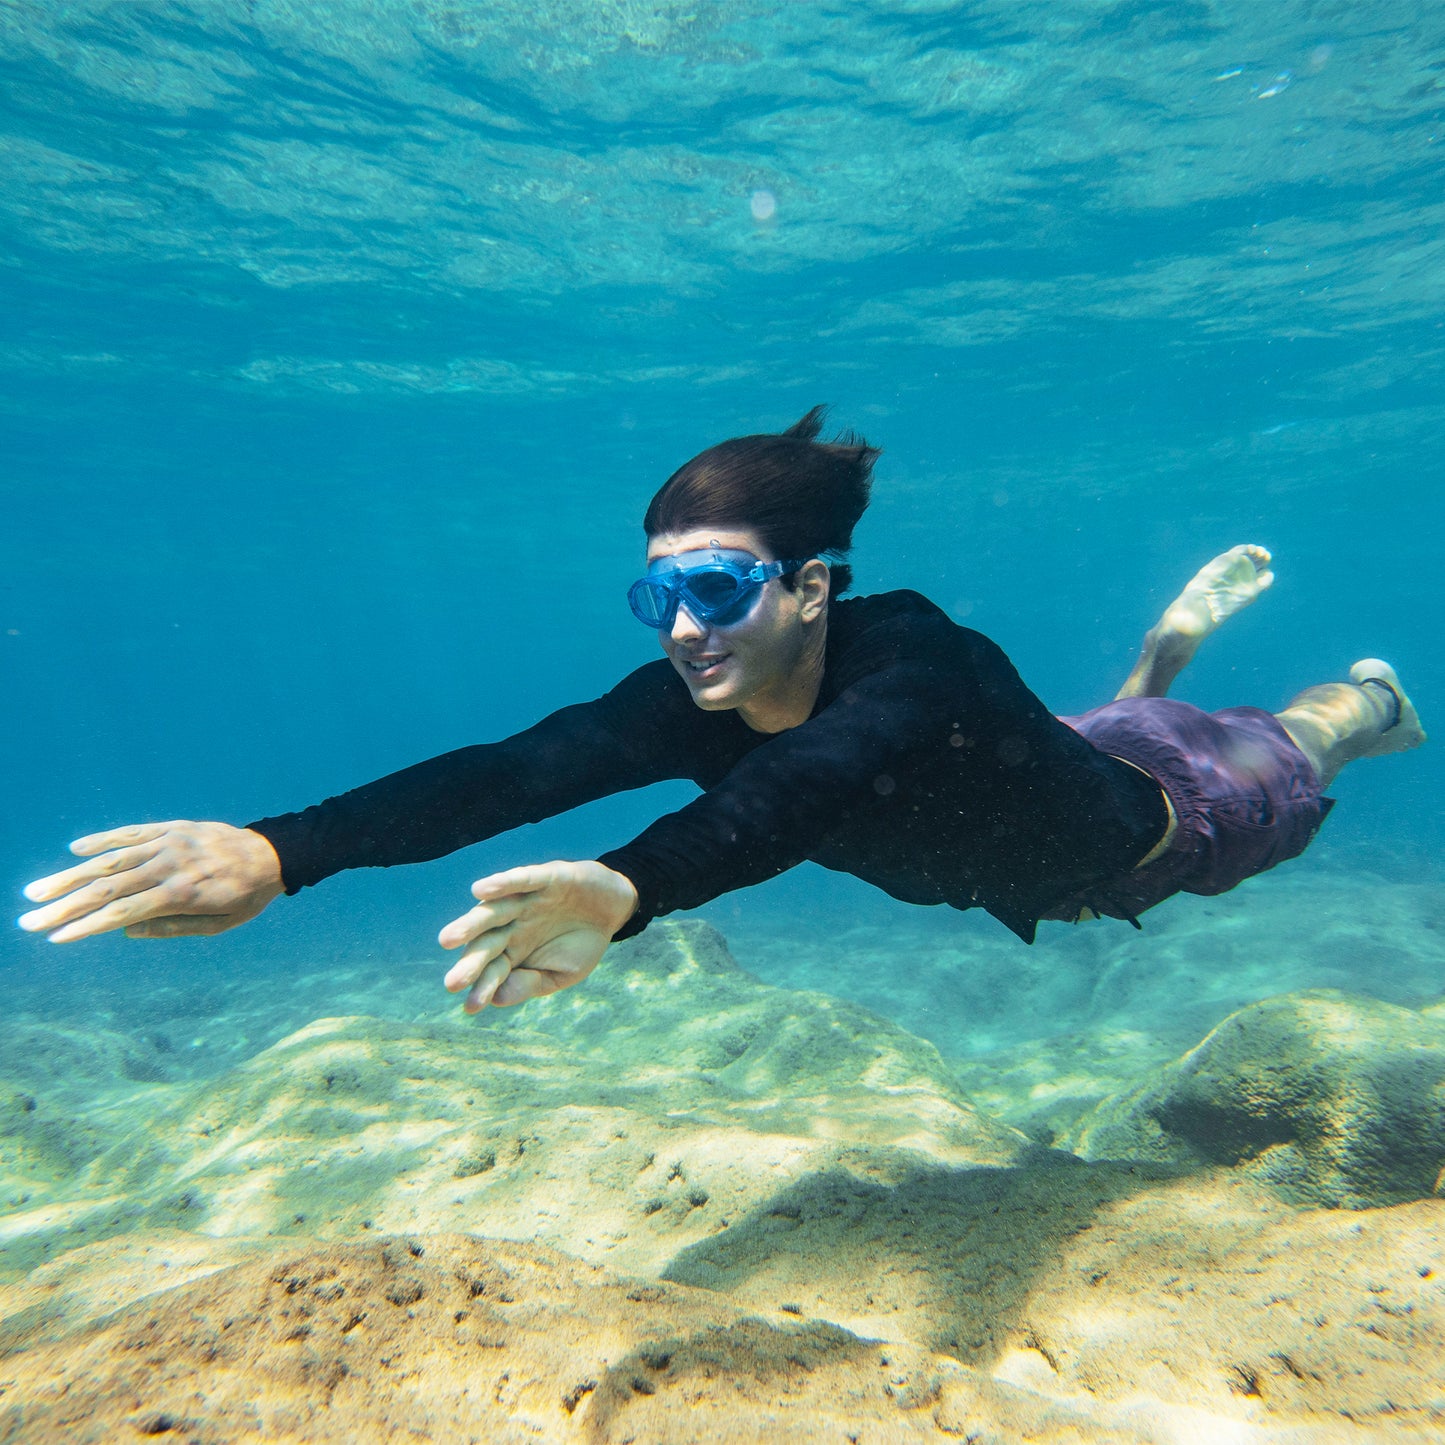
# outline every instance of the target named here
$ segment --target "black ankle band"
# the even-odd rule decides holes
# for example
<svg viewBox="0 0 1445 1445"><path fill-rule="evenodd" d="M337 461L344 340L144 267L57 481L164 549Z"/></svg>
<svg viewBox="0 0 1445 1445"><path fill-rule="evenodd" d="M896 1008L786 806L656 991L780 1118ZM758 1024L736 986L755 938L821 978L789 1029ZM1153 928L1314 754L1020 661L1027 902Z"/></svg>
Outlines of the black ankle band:
<svg viewBox="0 0 1445 1445"><path fill-rule="evenodd" d="M1403 711L1401 698L1398 692L1390 683L1380 678L1366 678L1358 685L1362 687L1374 686L1385 689L1394 705L1394 714L1392 719L1382 731L1388 732L1400 723Z"/></svg>

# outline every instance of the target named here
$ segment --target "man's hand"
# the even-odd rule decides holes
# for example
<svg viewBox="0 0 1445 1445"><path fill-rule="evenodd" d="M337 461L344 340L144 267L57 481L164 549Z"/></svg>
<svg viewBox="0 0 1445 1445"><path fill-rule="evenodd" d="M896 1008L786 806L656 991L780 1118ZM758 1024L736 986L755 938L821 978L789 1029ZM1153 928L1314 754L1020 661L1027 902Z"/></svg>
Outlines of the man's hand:
<svg viewBox="0 0 1445 1445"><path fill-rule="evenodd" d="M23 892L30 901L47 904L20 917L19 925L30 932L48 932L51 942L68 942L123 927L128 936L152 938L219 933L256 917L283 889L279 859L268 841L258 833L221 823L180 820L126 827L83 837L70 845L70 851L91 861L31 883Z"/></svg>
<svg viewBox="0 0 1445 1445"><path fill-rule="evenodd" d="M626 877L594 861L574 862L558 861L500 872L475 882L471 890L479 905L446 926L438 937L443 948L465 947L465 953L446 975L445 986L452 992L470 989L463 1008L473 1014L490 1005L512 1005L574 985L586 977L599 962L614 933L631 917L638 904L637 890Z"/></svg>

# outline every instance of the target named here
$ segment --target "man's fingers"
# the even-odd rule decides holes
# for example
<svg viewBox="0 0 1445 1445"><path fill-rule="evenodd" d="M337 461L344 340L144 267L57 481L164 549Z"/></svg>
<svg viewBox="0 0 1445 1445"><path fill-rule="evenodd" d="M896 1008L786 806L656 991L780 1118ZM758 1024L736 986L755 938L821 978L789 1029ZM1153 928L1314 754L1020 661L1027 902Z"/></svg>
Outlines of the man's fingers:
<svg viewBox="0 0 1445 1445"><path fill-rule="evenodd" d="M458 992L475 984L487 966L508 948L508 935L504 930L483 935L473 941L462 956L446 974L444 982L448 991Z"/></svg>
<svg viewBox="0 0 1445 1445"><path fill-rule="evenodd" d="M110 850L91 861L34 881L23 889L24 896L32 902L43 903L59 897L91 881L130 870L154 859L159 851L158 845L153 840L147 844Z"/></svg>
<svg viewBox="0 0 1445 1445"><path fill-rule="evenodd" d="M506 980L512 969L511 960L504 953L487 964L463 1003L464 1011L470 1014L478 1012L488 1006L497 991Z"/></svg>
<svg viewBox="0 0 1445 1445"><path fill-rule="evenodd" d="M148 889L146 892L123 898L99 908L52 931L48 935L51 942L60 943L73 941L145 921L154 916L170 916L169 911L175 905L162 889Z"/></svg>
<svg viewBox="0 0 1445 1445"><path fill-rule="evenodd" d="M173 821L139 825L131 825L86 836L76 840L68 846L73 855L86 857L110 850L153 841L158 838L173 825Z"/></svg>
<svg viewBox="0 0 1445 1445"><path fill-rule="evenodd" d="M556 864L549 864L523 866L488 876L476 881L472 886L472 895L480 901L493 901L511 895L535 893L556 880Z"/></svg>
<svg viewBox="0 0 1445 1445"><path fill-rule="evenodd" d="M446 925L439 934L439 942L443 948L455 948L465 945L482 932L508 925L527 913L535 896L560 881L559 870L573 866L554 862L511 869L479 879L472 886L472 894L479 901L477 907Z"/></svg>
<svg viewBox="0 0 1445 1445"><path fill-rule="evenodd" d="M508 925L516 920L524 906L521 901L503 898L494 902L482 903L446 925L437 936L442 948L457 948L472 942L483 934Z"/></svg>
<svg viewBox="0 0 1445 1445"><path fill-rule="evenodd" d="M18 921L20 926L30 932L50 932L94 915L109 905L154 893L147 906L122 921L128 922L145 917L161 899L154 886L167 878L166 868L157 861L151 861L112 877L98 879L48 905L22 915ZM64 941L88 935L84 933L71 933L63 940L52 935L52 941Z"/></svg>

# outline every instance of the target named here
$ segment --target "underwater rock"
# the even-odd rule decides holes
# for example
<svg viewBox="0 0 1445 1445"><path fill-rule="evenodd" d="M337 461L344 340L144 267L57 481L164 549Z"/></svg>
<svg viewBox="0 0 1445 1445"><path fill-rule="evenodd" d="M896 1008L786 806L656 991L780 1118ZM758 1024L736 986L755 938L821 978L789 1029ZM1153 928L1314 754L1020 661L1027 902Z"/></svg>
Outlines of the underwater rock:
<svg viewBox="0 0 1445 1445"><path fill-rule="evenodd" d="M0 1222L0 1445L141 1438L315 1442L414 1438L580 1442L916 1440L1141 1445L1224 1439L1283 1445L1439 1440L1445 1413L1445 1199L1362 1213L1298 1212L1241 1170L1180 1171L1178 1163L1092 1163L1041 1148L976 1112L935 1050L863 1009L822 995L769 987L738 968L712 928L672 923L614 950L584 987L473 1021L454 1010L413 1021L323 1018L206 1082L137 1085L114 1058L115 1086L63 1109L14 1087L7 1148L43 1179L46 1193Z"/></svg>
<svg viewBox="0 0 1445 1445"><path fill-rule="evenodd" d="M1103 1210L1041 1270L1024 1307L1014 1318L992 1373L1050 1396L1093 1401L1100 1427L1080 1435L1081 1445L1116 1440L1106 1425L1121 1417L1159 1445L1252 1445L1275 1440L1311 1445L1340 1440L1372 1445L1445 1440L1445 1201L1433 1199L1367 1211L1298 1210L1234 1172L1218 1171L1142 1188Z"/></svg>
<svg viewBox="0 0 1445 1445"><path fill-rule="evenodd" d="M1194 1049L1137 1088L1103 1102L1062 1141L1086 1159L1137 1159L1190 1166L1221 1165L1238 1169L1301 1203L1356 1209L1423 1198L1437 1192L1445 1162L1445 1006L1418 1011L1330 990L1313 990L1266 1000L1230 1015Z"/></svg>
<svg viewBox="0 0 1445 1445"><path fill-rule="evenodd" d="M4 1021L3 1078L44 1099L82 1105L93 1098L98 1089L123 1089L130 1085L169 1082L173 1076L173 1045L162 1032L151 1030L133 1035L111 1027L89 1025L75 1021L8 1019Z"/></svg>
<svg viewBox="0 0 1445 1445"><path fill-rule="evenodd" d="M5 1232L3 1217L51 1196L58 1188L64 1189L76 1172L100 1152L102 1144L94 1129L29 1092L0 1082L0 1240Z"/></svg>
<svg viewBox="0 0 1445 1445"><path fill-rule="evenodd" d="M199 1084L158 1086L88 1117L100 1141L45 1208L13 1217L0 1234L0 1264L26 1270L66 1247L143 1228L184 1228L219 1236L465 1229L544 1242L631 1271L650 1271L816 1172L838 1170L874 1180L919 1169L1006 1166L1039 1151L1024 1136L979 1114L958 1089L936 1049L866 1010L819 994L772 988L741 970L708 924L663 924L611 954L584 987L473 1021L457 1011L413 1023L362 1017L319 1019L237 1067Z"/></svg>
<svg viewBox="0 0 1445 1445"><path fill-rule="evenodd" d="M80 1445L152 1436L207 1441L343 1442L399 1439L659 1445L667 1441L901 1442L970 1439L995 1445L1177 1445L1184 1440L1309 1445L1439 1441L1445 1371L1444 1204L1434 1200L1367 1214L1297 1213L1249 1185L1210 1179L1151 1187L1144 1170L1112 1172L1115 1198L1094 1197L1092 1216L1076 1186L1112 1176L1107 1166L1010 1170L1032 1197L983 1192L949 1222L983 1283L1019 1263L1033 1274L1016 1298L980 1300L959 1280L941 1303L994 1330L988 1349L967 1362L923 1342L913 1320L894 1315L885 1329L847 1329L785 1297L770 1307L672 1282L626 1278L538 1245L439 1233L344 1241L208 1239L197 1235L139 1233L74 1250L0 1293L0 1445L57 1440ZM814 1242L810 1279L827 1297L879 1284L891 1241L859 1241L877 1262L871 1270ZM896 1232L928 1223L916 1192L906 1196ZM1063 1211L1068 1227L1040 1232L1035 1221Z"/></svg>
<svg viewBox="0 0 1445 1445"><path fill-rule="evenodd" d="M620 1277L537 1245L443 1235L384 1237L361 1244L272 1243L262 1249L215 1241L216 1268L197 1276L194 1259L180 1261L192 1278L163 1282L172 1240L149 1240L150 1288L132 1276L129 1299L117 1306L96 1293L67 1317L0 1295L9 1327L0 1333L0 1445L52 1439L85 1445L146 1436L208 1442L258 1440L324 1445L409 1438L510 1445L542 1440L593 1445L656 1445L681 1439L735 1445L785 1438L798 1444L1033 1440L1083 1445L1106 1431L1112 1445L1159 1445L1160 1437L1127 1409L1062 1398L899 1341L882 1343L784 1309L765 1320L705 1291ZM103 1274L118 1245L122 1275L134 1264L120 1241L75 1252L85 1258L37 1271L32 1297ZM1327 1431L1311 1436L1312 1445L1344 1439Z"/></svg>
<svg viewBox="0 0 1445 1445"><path fill-rule="evenodd" d="M212 1441L243 1439L332 1442L420 1439L485 1442L660 1440L679 1437L745 1442L767 1439L781 1414L791 1440L832 1442L882 1424L890 1441L943 1439L932 1417L946 1377L964 1377L963 1368L907 1350L888 1351L825 1323L750 1318L727 1302L680 1286L629 1282L539 1246L453 1236L379 1238L366 1244L284 1245L132 1304L31 1346L12 1335L1 1371L0 1442L63 1440L75 1445L148 1437ZM908 1393L916 1370L925 1386Z"/></svg>

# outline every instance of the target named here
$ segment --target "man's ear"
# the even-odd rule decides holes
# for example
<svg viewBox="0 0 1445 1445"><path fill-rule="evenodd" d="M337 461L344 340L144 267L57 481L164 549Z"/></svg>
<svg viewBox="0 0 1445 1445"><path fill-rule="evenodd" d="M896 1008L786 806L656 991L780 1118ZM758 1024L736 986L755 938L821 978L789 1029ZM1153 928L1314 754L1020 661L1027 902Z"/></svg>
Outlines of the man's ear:
<svg viewBox="0 0 1445 1445"><path fill-rule="evenodd" d="M826 609L829 597L830 581L829 567L820 559L814 558L805 563L795 577L795 588L801 593L801 619L805 622L815 621Z"/></svg>

